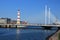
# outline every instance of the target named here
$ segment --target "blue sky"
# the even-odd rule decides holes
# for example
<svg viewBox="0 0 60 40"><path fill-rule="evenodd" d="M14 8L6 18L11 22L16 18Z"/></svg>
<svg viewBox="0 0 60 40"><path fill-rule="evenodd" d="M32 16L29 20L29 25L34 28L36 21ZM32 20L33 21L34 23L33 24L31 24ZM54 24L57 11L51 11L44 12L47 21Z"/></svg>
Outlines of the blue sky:
<svg viewBox="0 0 60 40"><path fill-rule="evenodd" d="M17 19L17 10L20 9L21 13L21 19L22 21L26 21L32 23L39 23L44 22L44 11L45 5L49 6L47 7L51 9L51 13L55 16L60 20L60 0L0 0L0 17L6 17L14 19Z"/></svg>

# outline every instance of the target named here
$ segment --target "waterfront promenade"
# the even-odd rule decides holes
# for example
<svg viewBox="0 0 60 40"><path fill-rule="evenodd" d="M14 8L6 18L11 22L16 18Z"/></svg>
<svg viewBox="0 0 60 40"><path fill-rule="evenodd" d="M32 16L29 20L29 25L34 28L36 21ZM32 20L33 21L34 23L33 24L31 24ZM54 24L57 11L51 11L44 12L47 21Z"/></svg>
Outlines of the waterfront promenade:
<svg viewBox="0 0 60 40"><path fill-rule="evenodd" d="M57 28L60 29L60 25L52 25L52 24L51 25L48 25L49 24L45 25L45 24L20 24L20 25L17 24L0 24L0 26L1 28L26 28L26 29L28 28L29 29L29 28L31 29L34 28L35 25L36 28L38 28L38 29L42 27L42 28L44 28L44 29ZM32 28L27 26L32 26ZM18 27L18 26L20 26ZM37 27L37 26L39 26ZM38 27L39 27L39 28Z"/></svg>

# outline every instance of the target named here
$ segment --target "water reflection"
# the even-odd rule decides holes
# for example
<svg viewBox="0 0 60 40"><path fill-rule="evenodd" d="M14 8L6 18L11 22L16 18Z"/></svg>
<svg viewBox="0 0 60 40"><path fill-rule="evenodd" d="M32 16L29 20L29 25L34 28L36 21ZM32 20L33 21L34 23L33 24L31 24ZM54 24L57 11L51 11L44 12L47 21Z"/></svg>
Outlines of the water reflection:
<svg viewBox="0 0 60 40"><path fill-rule="evenodd" d="M0 28L0 40L45 40L46 38L47 37L53 33L57 31L55 30L48 30L36 29L23 29L11 28Z"/></svg>
<svg viewBox="0 0 60 40"><path fill-rule="evenodd" d="M9 30L9 28L5 28L7 29L8 32Z"/></svg>
<svg viewBox="0 0 60 40"><path fill-rule="evenodd" d="M20 32L18 28L17 30L17 34L21 33Z"/></svg>
<svg viewBox="0 0 60 40"><path fill-rule="evenodd" d="M16 29L16 40L20 40L19 39L20 30L18 29Z"/></svg>
<svg viewBox="0 0 60 40"><path fill-rule="evenodd" d="M49 35L50 35L56 31L57 30L42 30L30 29L16 29L16 40L45 40L45 38Z"/></svg>

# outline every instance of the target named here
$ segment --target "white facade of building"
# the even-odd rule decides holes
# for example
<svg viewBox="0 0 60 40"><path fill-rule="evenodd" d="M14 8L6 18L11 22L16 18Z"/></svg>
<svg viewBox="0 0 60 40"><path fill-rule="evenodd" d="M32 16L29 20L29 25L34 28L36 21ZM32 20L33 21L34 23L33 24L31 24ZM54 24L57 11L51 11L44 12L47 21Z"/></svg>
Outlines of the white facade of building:
<svg viewBox="0 0 60 40"><path fill-rule="evenodd" d="M11 20L7 18L0 18L0 24L5 24L10 23Z"/></svg>

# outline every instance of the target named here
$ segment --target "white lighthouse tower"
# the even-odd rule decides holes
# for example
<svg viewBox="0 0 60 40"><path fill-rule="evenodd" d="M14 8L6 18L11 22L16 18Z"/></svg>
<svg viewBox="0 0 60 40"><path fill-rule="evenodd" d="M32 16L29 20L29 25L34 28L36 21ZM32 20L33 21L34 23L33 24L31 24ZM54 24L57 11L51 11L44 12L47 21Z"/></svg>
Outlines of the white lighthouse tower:
<svg viewBox="0 0 60 40"><path fill-rule="evenodd" d="M25 25L22 25L20 22L20 10L16 11L18 12L17 15L17 28L21 27L25 27Z"/></svg>
<svg viewBox="0 0 60 40"><path fill-rule="evenodd" d="M17 24L20 25L20 10L16 11L18 12L17 15Z"/></svg>

